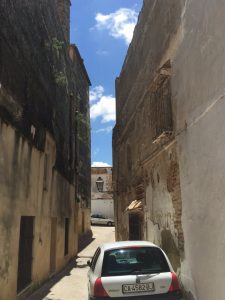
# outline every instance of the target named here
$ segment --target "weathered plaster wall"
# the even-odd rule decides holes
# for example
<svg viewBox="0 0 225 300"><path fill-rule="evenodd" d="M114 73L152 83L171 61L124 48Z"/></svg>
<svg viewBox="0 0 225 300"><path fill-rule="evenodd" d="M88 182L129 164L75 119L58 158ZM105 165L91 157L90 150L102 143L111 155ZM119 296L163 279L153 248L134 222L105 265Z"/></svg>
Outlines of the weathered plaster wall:
<svg viewBox="0 0 225 300"><path fill-rule="evenodd" d="M103 188L103 192L104 192L108 193L109 197L112 195L113 188L112 185L112 167L92 167L91 170L91 186L92 198L98 197L102 198L101 195L103 193L99 193L98 189L97 188L96 182L99 177L103 179L104 183Z"/></svg>
<svg viewBox="0 0 225 300"><path fill-rule="evenodd" d="M91 226L90 216L90 212L91 214L90 208L86 208L78 206L78 231L79 237L82 237L82 235L87 236L89 239L92 235Z"/></svg>
<svg viewBox="0 0 225 300"><path fill-rule="evenodd" d="M115 186L115 204L117 239L127 239L129 235L129 227L127 206L138 197L137 188L142 185L144 192L144 196L141 200L143 204L143 239L147 239L161 246L168 254L175 269L181 277L182 271L182 264L185 259L184 246L185 242L183 234L182 215L182 201L180 185L180 169L174 132L165 139L158 142L154 140L157 129L164 130L164 124L160 124L156 116L155 106L165 97L166 101L161 104L170 103L174 104L173 99L174 95L171 89L171 75L170 64L173 72L173 59L182 40L181 21L185 1L164 1L162 6L161 1L146 1L140 14L138 23L135 29L133 39L128 51L121 73L116 82L117 110L117 119L113 137L113 146L114 150L113 159L114 166L113 179ZM170 131L172 129L175 107L167 111L167 105L160 112L170 117L173 121L168 123ZM167 66L168 75L160 78L161 66Z"/></svg>
<svg viewBox="0 0 225 300"><path fill-rule="evenodd" d="M74 79L76 83L76 88L73 94L72 100L75 96L76 104L74 108L75 122L71 124L70 129L72 137L74 132L76 138L76 142L74 151L75 155L74 161L76 168L76 177L75 179L77 188L76 191L76 199L81 203L84 208L90 208L91 204L91 159L90 152L91 154L90 125L90 118L89 95L89 85L91 85L88 75L84 66L83 60L80 55L79 51L76 45L72 44L69 48L69 54L73 64ZM73 115L72 113L72 121L73 119ZM73 155L71 158L73 159Z"/></svg>
<svg viewBox="0 0 225 300"><path fill-rule="evenodd" d="M225 193L223 179L225 174L224 161L224 105L225 91L224 52L225 44L223 36L224 12L225 4L221 1L163 1L150 1L146 0L135 31L133 40L128 52L120 77L117 81L117 123L114 132L114 178L116 186L115 197L118 222L122 226L117 226L117 239L127 238L128 219L122 216L128 202L134 199L133 183L137 183L139 177L146 178L146 201L147 233L148 238L165 247L181 277L187 299L204 300L223 299L225 294L224 283L224 217L223 210ZM153 78L155 73L170 58L172 67L171 88L175 141L157 156L147 156L154 147L147 142L152 133L148 130L148 138L145 134L144 124L148 118L144 117L138 118L138 105L143 101L146 88ZM171 185L167 178L175 178L175 186ZM175 242L168 247L168 241ZM170 250L176 248L172 256ZM145 136L144 142L139 136ZM132 138L135 131L136 139ZM182 257L178 262L177 256ZM215 284L211 284L213 277ZM139 133L136 128L141 128ZM145 107L144 112L148 112Z"/></svg>
<svg viewBox="0 0 225 300"><path fill-rule="evenodd" d="M114 203L113 199L92 199L91 206L91 213L94 214L101 214L107 217L107 218L111 218L114 219Z"/></svg>
<svg viewBox="0 0 225 300"><path fill-rule="evenodd" d="M70 9L71 1L69 0L56 0L57 5L57 9L59 17L61 24L62 29L64 34L65 39L69 44L70 38Z"/></svg>
<svg viewBox="0 0 225 300"><path fill-rule="evenodd" d="M183 282L189 286L194 299L203 300L224 299L225 291L225 276L224 263L225 257L224 246L225 242L224 235L225 221L224 216L225 190L223 181L225 173L224 162L224 140L225 134L224 127L225 99L225 74L224 69L225 61L224 50L225 46L224 35L224 15L225 3L219 0L213 1L186 1L182 24L183 28L183 40L174 62L173 90L175 95L174 100L174 106L176 110L176 124L177 138L181 175L181 186L183 206L183 222L185 241L185 257L186 261L183 273ZM216 279L212 286L212 278Z"/></svg>
<svg viewBox="0 0 225 300"><path fill-rule="evenodd" d="M112 167L92 167L91 170L91 213L94 214L102 214L108 217L113 218L114 218L114 204L113 195L112 174ZM97 188L96 182L99 177L104 181L103 190L102 192L99 192Z"/></svg>
<svg viewBox="0 0 225 300"><path fill-rule="evenodd" d="M183 230L181 222L182 209L179 172L179 168L176 155L176 146L173 141L170 145L168 145L166 150L162 152L144 165L145 170L146 186L146 203L147 239L161 246L165 251L169 257L172 264L176 272L180 273L181 261L183 258L184 241L183 234Z"/></svg>
<svg viewBox="0 0 225 300"><path fill-rule="evenodd" d="M10 0L0 2L0 81L1 85L0 92L0 117L8 121L21 131L29 139L31 139L31 127L33 126L36 130L36 139L35 143L38 148L42 150L44 143L46 130L52 133L56 142L56 168L72 183L74 179L75 165L71 163L75 161L74 141L75 129L74 122L75 116L75 112L78 106L78 90L82 95L83 92L78 81L83 81L85 96L80 99L86 103L88 99L88 91L89 81L83 76L84 70L80 70L79 62L74 66L68 54L68 40L65 39L61 23L57 4L61 6L66 4L68 13L69 5L69 1L63 0L18 1ZM67 23L69 24L69 16L67 16Z"/></svg>
<svg viewBox="0 0 225 300"><path fill-rule="evenodd" d="M133 39L130 45L119 77L116 82L117 90L116 96L117 98L116 108L117 116L117 122L119 126L125 126L138 105L141 102L147 87L151 83L155 76L155 73L162 64L163 55L166 53L170 44L177 32L180 25L181 15L185 0L176 1L178 0L163 1L163 7L161 1L155 0L151 1L145 0L139 18L138 23L135 29Z"/></svg>
<svg viewBox="0 0 225 300"><path fill-rule="evenodd" d="M58 173L53 168L55 161L55 145L51 137L48 135L46 141L45 152L41 152L36 149L30 144L12 127L1 121L0 126L0 204L1 202L0 211L0 258L1 262L0 267L0 300L16 299L17 281L18 256L20 221L20 216L35 216L33 247L32 280L31 290L49 277L50 273L50 255L51 217L57 217L56 271L59 271L71 257L75 255L77 251L77 242L74 233L75 227L73 217L75 213L74 200L74 187L71 185ZM64 256L64 221L66 217L70 218L69 241L69 252L67 256ZM43 183L44 173L44 157L48 153L48 181L47 186Z"/></svg>
<svg viewBox="0 0 225 300"><path fill-rule="evenodd" d="M79 232L79 207L76 196L79 191L84 203L85 217L85 232L90 226L90 210L85 208L90 206L90 151L89 88L90 82L78 49L72 45L69 50L74 49L74 58L68 54L69 32L69 0L52 0L28 1L2 0L0 4L0 141L0 220L1 240L0 244L5 246L0 249L1 262L0 267L0 285L2 292L0 299L14 299L16 291L16 280L17 274L19 222L21 216L35 216L34 255L32 277L33 282L31 289L49 277L49 269L51 218L57 218L56 264L55 271L60 270L77 251L78 245L77 239ZM65 218L69 218L69 254L64 257L65 223ZM78 140L81 133L85 139L82 143ZM78 113L82 115L82 122L78 122ZM79 161L85 161L81 170ZM45 172L47 155L47 173Z"/></svg>

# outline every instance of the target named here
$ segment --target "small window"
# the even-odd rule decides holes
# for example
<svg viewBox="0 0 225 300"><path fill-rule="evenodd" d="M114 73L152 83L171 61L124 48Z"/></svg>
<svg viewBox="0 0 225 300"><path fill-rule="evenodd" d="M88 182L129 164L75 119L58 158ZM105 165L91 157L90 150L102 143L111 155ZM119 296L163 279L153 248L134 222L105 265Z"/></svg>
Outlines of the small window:
<svg viewBox="0 0 225 300"><path fill-rule="evenodd" d="M91 261L91 267L90 267L93 272L94 272L95 267L99 256L101 252L100 248L98 248L95 253Z"/></svg>

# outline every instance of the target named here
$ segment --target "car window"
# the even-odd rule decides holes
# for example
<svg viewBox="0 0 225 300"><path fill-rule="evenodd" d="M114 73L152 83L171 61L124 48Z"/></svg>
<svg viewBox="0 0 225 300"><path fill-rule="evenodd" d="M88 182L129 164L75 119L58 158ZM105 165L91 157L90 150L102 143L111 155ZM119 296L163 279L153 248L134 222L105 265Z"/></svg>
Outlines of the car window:
<svg viewBox="0 0 225 300"><path fill-rule="evenodd" d="M95 267L99 256L101 252L100 248L98 248L95 253L91 261L91 263L90 267L93 272L94 272Z"/></svg>
<svg viewBox="0 0 225 300"><path fill-rule="evenodd" d="M114 249L105 252L103 263L102 274L103 277L112 276L119 276L137 274L153 274L157 273L170 272L169 267L164 255L160 249L155 247L136 247L132 248Z"/></svg>

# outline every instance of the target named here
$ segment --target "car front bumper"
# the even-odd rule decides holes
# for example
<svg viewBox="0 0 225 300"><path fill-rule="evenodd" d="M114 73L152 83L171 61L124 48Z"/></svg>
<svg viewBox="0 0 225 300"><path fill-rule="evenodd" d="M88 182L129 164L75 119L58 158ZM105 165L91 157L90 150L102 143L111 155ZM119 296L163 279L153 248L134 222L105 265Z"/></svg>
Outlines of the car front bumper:
<svg viewBox="0 0 225 300"><path fill-rule="evenodd" d="M183 299L182 296L181 292L173 292L171 293L162 294L158 295L138 296L129 296L131 295L124 297L116 297L100 298L90 297L90 300L107 300L111 299L116 300L127 300L125 299L134 300L181 300Z"/></svg>

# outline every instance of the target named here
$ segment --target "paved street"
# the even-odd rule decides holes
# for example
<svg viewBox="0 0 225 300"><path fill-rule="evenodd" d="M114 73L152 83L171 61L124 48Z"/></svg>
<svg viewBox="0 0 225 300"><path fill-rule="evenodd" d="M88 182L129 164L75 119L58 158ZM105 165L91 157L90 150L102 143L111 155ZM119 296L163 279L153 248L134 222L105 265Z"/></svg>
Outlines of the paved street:
<svg viewBox="0 0 225 300"><path fill-rule="evenodd" d="M88 268L86 263L93 255L97 247L101 244L107 242L111 242L115 240L115 227L110 227L92 226L93 236L93 241L85 248L79 253L75 263L74 260L63 272L55 277L46 284L38 291L28 298L28 300L38 300L42 299L47 300L87 300L87 274Z"/></svg>

